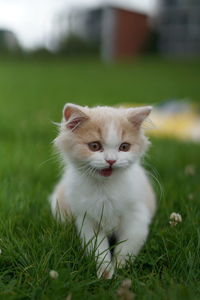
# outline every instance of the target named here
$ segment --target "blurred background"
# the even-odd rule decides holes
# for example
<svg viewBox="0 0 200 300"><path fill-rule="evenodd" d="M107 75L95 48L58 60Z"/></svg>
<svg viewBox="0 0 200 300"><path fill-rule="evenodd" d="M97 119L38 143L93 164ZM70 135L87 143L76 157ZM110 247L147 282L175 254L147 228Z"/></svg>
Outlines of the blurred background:
<svg viewBox="0 0 200 300"><path fill-rule="evenodd" d="M69 55L98 54L102 61L111 61L130 58L143 53L156 53L173 56L181 57L198 55L200 51L200 5L198 0L145 0L141 1L137 0L76 0L72 1L64 0L45 0L41 1L37 0L7 0L9 1L0 0L0 45L1 53L6 52L14 54L28 54L38 52L45 52L53 55Z"/></svg>
<svg viewBox="0 0 200 300"><path fill-rule="evenodd" d="M42 50L57 55L61 54L70 55L74 55L86 53L98 53L102 60L110 60L131 57L145 49L152 31L157 29L154 22L158 4L156 0L147 0L143 1L135 0L115 1L93 0L77 0L73 1L61 0L56 1L52 0L35 1L15 0L4 1L0 0L0 7L1 47L2 51L15 52L20 51L26 53ZM166 5L170 1L165 1Z"/></svg>
<svg viewBox="0 0 200 300"><path fill-rule="evenodd" d="M33 128L42 126L40 130L48 127L50 120L58 121L61 116L61 111L65 102L73 102L84 105L114 105L123 104L127 106L132 106L142 104L151 104L156 107L152 116L154 122L159 129L150 132L160 136L165 135L198 141L200 140L200 120L199 115L200 87L200 4L198 0L113 0L109 1L101 0L28 0L0 0L0 118L1 128L11 126L13 119L17 120L18 126L11 129L16 133L26 129L32 123Z"/></svg>

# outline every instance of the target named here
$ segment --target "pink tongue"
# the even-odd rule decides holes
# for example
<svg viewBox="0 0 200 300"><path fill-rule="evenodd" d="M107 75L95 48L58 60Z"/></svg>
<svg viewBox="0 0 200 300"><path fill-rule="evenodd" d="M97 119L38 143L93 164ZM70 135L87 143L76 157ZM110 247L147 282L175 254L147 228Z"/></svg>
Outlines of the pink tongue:
<svg viewBox="0 0 200 300"><path fill-rule="evenodd" d="M100 173L101 175L106 177L111 176L112 172L112 168L108 168L100 170Z"/></svg>

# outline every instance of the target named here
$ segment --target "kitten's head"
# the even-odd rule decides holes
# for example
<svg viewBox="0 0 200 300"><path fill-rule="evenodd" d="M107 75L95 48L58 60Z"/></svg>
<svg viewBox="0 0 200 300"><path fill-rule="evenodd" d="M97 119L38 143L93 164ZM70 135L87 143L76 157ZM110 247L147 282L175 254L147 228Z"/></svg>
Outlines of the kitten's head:
<svg viewBox="0 0 200 300"><path fill-rule="evenodd" d="M134 108L129 108L95 107L93 108L83 107L73 104L67 104L64 108L59 136L55 140L56 145L67 160L71 162L80 172L88 176L98 177L96 178L108 177L129 167L140 158L147 148L149 143L141 128L143 121L147 118L153 108L149 106Z"/></svg>

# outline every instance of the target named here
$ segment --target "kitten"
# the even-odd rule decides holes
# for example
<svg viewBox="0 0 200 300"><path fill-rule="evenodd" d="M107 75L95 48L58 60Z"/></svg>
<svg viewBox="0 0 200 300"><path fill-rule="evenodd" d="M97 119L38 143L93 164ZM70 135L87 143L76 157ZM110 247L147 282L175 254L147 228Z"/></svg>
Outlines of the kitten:
<svg viewBox="0 0 200 300"><path fill-rule="evenodd" d="M66 168L62 177L50 198L53 214L63 221L68 218L74 217L78 231L89 252L94 249L97 262L97 277L111 278L114 272L114 267L123 267L130 255L136 256L147 238L149 225L154 214L156 205L154 193L144 170L139 163L140 158L145 152L149 144L148 140L144 135L141 126L152 110L150 106L134 108L93 107L95 108L82 107L74 104L66 104L64 110L59 134L54 143L62 155ZM114 234L118 242L112 257L109 247L109 237Z"/></svg>

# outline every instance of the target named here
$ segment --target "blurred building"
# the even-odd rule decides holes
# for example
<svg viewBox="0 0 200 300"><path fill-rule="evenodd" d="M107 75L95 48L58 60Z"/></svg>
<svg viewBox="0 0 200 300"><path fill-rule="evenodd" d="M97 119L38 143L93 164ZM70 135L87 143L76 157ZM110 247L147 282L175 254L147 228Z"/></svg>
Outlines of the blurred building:
<svg viewBox="0 0 200 300"><path fill-rule="evenodd" d="M11 31L4 29L0 29L0 53L3 52L15 52L19 50L19 44L17 39L14 33Z"/></svg>
<svg viewBox="0 0 200 300"><path fill-rule="evenodd" d="M184 56L187 55L195 55L200 54L200 0L160 0L159 14L158 21L159 43L159 50L164 54Z"/></svg>
<svg viewBox="0 0 200 300"><path fill-rule="evenodd" d="M99 43L102 59L108 61L129 58L139 54L144 48L149 36L150 29L148 17L146 14L136 11L114 6L106 6L93 9L86 9L73 11L70 16L70 34L79 36L86 40L96 42L94 43Z"/></svg>

